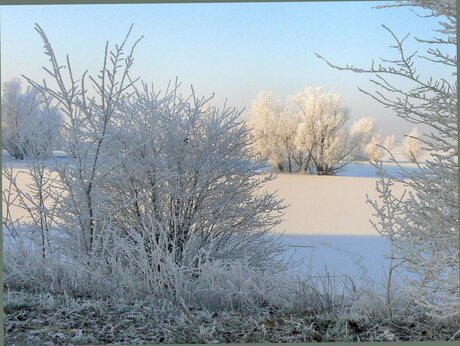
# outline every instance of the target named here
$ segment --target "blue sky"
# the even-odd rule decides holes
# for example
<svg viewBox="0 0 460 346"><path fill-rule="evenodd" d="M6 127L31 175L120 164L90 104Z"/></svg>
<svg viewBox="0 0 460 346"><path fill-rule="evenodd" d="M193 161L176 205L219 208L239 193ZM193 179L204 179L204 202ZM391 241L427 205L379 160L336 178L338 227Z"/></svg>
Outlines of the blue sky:
<svg viewBox="0 0 460 346"><path fill-rule="evenodd" d="M81 74L86 68L95 75L99 70L102 62L104 44L108 40L113 43L119 42L134 22L133 39L145 35L137 50L133 73L163 90L168 81L178 76L184 87L183 92L188 92L187 87L192 84L198 93L204 95L216 94L214 102L221 104L227 97L229 105L249 109L251 101L260 90L271 90L282 97L295 93L307 85L318 86L340 93L355 118L367 115L376 117L378 125L387 133L401 134L409 132L411 125L396 121L392 113L358 91L356 87L371 88L367 76L334 70L314 56L315 51L339 65L351 64L364 67L380 57L395 58L395 52L388 47L393 43L389 34L382 28L381 24L388 26L400 37L408 33L424 38L430 38L437 23L433 20L419 18L406 8L376 10L371 7L383 2L354 2L197 4L90 5L6 6L1 7L1 62L2 82L24 74L38 80L47 76L41 67L48 64L39 35L34 30L34 22L39 23L47 34L58 56L62 61L68 53L75 73ZM431 65L421 62L419 66L422 73L424 69L432 75L440 75L443 71L433 71ZM412 39L408 44L409 49L417 47Z"/></svg>

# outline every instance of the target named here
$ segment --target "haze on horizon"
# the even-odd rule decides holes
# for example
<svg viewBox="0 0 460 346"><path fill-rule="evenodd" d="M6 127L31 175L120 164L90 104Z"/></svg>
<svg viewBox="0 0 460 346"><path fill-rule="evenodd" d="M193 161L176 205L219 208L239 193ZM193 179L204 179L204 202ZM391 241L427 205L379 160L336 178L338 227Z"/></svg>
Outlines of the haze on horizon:
<svg viewBox="0 0 460 346"><path fill-rule="evenodd" d="M102 62L104 45L107 40L114 44L121 41L133 22L132 40L145 36L136 50L133 73L163 91L170 80L178 77L184 93L188 93L191 83L199 95L208 96L215 92L214 104L221 105L227 98L227 104L244 110L243 116L247 115L252 101L261 90L270 90L282 97L296 93L306 86L319 86L342 95L344 104L350 108L353 119L365 116L376 117L377 128L383 129L383 134L395 134L399 137L409 132L413 125L398 119L392 112L357 90L358 86L367 90L374 90L368 76L335 70L315 56L316 52L338 65L352 64L358 67L369 67L373 59L377 62L381 56L390 59L396 57L391 36L381 25L387 25L400 39L407 34L422 38L431 37L436 24L434 20L422 19L410 14L408 8L374 9L380 2L298 2L294 3L248 3L84 5L1 6L1 83L23 74L39 81L48 77L42 67L48 64L40 38L33 28L36 22L43 28L62 62L69 53L75 75L81 75L87 67L94 76L98 73ZM419 71L435 77L443 76L444 71L422 70L426 63L421 60L418 65ZM415 45L414 39L408 39L407 47L410 52Z"/></svg>

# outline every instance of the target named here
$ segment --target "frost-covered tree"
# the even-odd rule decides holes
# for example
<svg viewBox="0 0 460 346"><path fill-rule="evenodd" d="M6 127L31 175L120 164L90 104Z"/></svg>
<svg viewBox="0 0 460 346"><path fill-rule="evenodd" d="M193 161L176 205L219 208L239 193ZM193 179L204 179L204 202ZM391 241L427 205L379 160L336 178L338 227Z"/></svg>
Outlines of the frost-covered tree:
<svg viewBox="0 0 460 346"><path fill-rule="evenodd" d="M372 155L379 155L378 151L375 146L380 140L381 134L375 130L375 122L374 118L367 116L368 117L363 117L354 122L350 130L351 135L355 137L355 133L359 138L359 134L365 133L365 138L360 145L359 144L357 150L357 155L360 159L371 160Z"/></svg>
<svg viewBox="0 0 460 346"><path fill-rule="evenodd" d="M298 153L299 169L300 173L301 172L307 171L312 172L312 157L311 148L313 148L314 140L309 126L304 122L298 122L295 134L294 143L296 149Z"/></svg>
<svg viewBox="0 0 460 346"><path fill-rule="evenodd" d="M415 163L419 161L422 153L422 143L420 139L420 134L417 128L413 128L409 134L407 135L403 141L403 146L404 152L406 156L410 161L410 162Z"/></svg>
<svg viewBox="0 0 460 346"><path fill-rule="evenodd" d="M278 121L278 125L276 134L281 145L282 150L286 153L287 159L287 167L290 174L293 170L294 161L299 169L302 165L301 159L302 153L300 153L300 159L299 157L299 153L294 143L295 139L295 133L297 125L297 119L289 113L289 109L285 106Z"/></svg>
<svg viewBox="0 0 460 346"><path fill-rule="evenodd" d="M381 177L377 187L380 197L377 201L370 201L374 207L379 221L375 226L380 233L392 240L392 268L401 266L413 275L406 280L406 287L415 302L426 309L433 316L441 318L458 318L460 310L459 256L458 133L456 70L457 66L456 45L456 0L431 1L427 0L402 1L379 8L412 7L420 12L421 17L439 18L439 27L435 29L435 37L427 39L415 38L416 42L428 47L425 55L420 57L406 49L405 42L409 35L401 39L388 28L384 27L393 37L398 59L384 60L382 64L363 69L350 66L338 67L328 62L332 67L362 73L369 73L377 76L372 81L381 90L364 92L395 112L401 118L429 129L419 139L423 144L427 158L417 171L405 173L404 180L384 175L384 170L380 169ZM405 196L397 196L391 188L396 182L408 187ZM419 58L432 63L432 68L421 72L416 67ZM432 71L450 72L447 76L439 79L423 76ZM409 81L412 87L402 88L403 83L394 82L396 77L403 81Z"/></svg>
<svg viewBox="0 0 460 346"><path fill-rule="evenodd" d="M306 160L313 163L315 170L318 175L328 175L332 174L357 158L357 154L360 147L369 140L374 130L372 121L372 126L368 126L366 119L361 119L357 121L348 129L346 125L349 120L349 112L347 108L342 105L340 95L333 93L322 92L321 88L313 88L307 87L301 92L294 96L292 99L297 109L297 115L299 122L297 129L297 137L296 142L298 145L297 149L304 152L307 158Z"/></svg>
<svg viewBox="0 0 460 346"><path fill-rule="evenodd" d="M277 97L270 91L261 91L252 102L251 115L249 122L254 138L254 148L255 152L260 158L265 159L274 167L281 171L287 170L292 171L293 140L295 124L293 120L286 111L286 106L281 99Z"/></svg>
<svg viewBox="0 0 460 346"><path fill-rule="evenodd" d="M381 133L377 133L372 136L370 141L365 147L365 152L367 157L370 162L376 162L381 161L384 153L382 148L379 146L381 142Z"/></svg>
<svg viewBox="0 0 460 346"><path fill-rule="evenodd" d="M61 119L57 109L51 106L38 92L38 90L29 86L24 92L21 86L21 82L18 78L4 83L2 95L2 142L3 148L9 152L15 159L24 159L25 156L49 156L57 139Z"/></svg>
<svg viewBox="0 0 460 346"><path fill-rule="evenodd" d="M371 138L370 142L365 145L364 148L365 156L370 162L375 163L381 161L387 154L389 152L394 148L395 140L395 135L388 135L382 143L382 135L380 132L376 132Z"/></svg>
<svg viewBox="0 0 460 346"><path fill-rule="evenodd" d="M321 88L306 87L302 92L288 98L286 102L277 99L270 93L262 93L253 101L252 116L250 122L258 153L272 165L282 171L287 167L289 172L293 171L302 172L307 170L314 171L320 175L328 175L333 174L347 164L359 158L358 151L370 138L374 130L372 118L357 121L350 129L346 126L349 119L349 110L342 105L340 96L334 93L323 92Z"/></svg>
<svg viewBox="0 0 460 346"><path fill-rule="evenodd" d="M390 135L386 137L383 143L383 147L387 150L391 152L394 148L396 140L396 139L395 135Z"/></svg>

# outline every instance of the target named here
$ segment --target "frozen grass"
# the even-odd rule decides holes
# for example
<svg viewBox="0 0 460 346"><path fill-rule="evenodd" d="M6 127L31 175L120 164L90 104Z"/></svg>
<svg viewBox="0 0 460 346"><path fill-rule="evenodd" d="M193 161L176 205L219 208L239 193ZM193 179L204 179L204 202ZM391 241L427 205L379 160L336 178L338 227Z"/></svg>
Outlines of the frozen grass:
<svg viewBox="0 0 460 346"><path fill-rule="evenodd" d="M400 287L393 287L393 318L389 321L383 290L364 282L355 283L350 276L334 275L325 268L323 275L290 276L274 270L256 270L244 261L225 261L203 262L193 271L170 264L163 267L165 277L157 276L146 277L132 271L131 265L142 267L142 262L132 262L118 268L116 262L110 264L112 275L107 275L102 265L98 267L92 262L88 268L84 263L68 264L62 261L48 259L47 266L41 266L40 254L27 249L28 256L15 257L6 253L4 308L6 335L5 342L9 345L94 344L119 343L125 344L168 343L273 342L447 340L460 337L454 335L458 328L458 321L439 322L427 317L424 311L405 298ZM143 261L139 255L136 260Z"/></svg>
<svg viewBox="0 0 460 346"><path fill-rule="evenodd" d="M276 263L270 268L253 267L250 263L243 260L216 260L199 262L195 265L177 264L170 255L158 250L154 254L159 258L154 258L140 249L126 246L115 249L116 256L107 256L105 262L66 261L50 253L44 261L39 250L31 246L5 249L4 274L6 287L15 290L23 290L36 293L67 294L74 297L90 297L102 299L115 298L137 300L148 300L157 305L165 301L175 305L198 306L211 311L223 311L234 310L252 312L267 308L279 311L290 311L306 309L326 311L333 311L338 308L339 300L343 306L346 294L353 293L356 289L351 279L326 273L326 281L321 281L322 276L300 277L288 276Z"/></svg>
<svg viewBox="0 0 460 346"><path fill-rule="evenodd" d="M120 299L99 300L86 298L74 298L67 295L34 294L21 292L6 291L4 295L5 327L6 332L5 345L55 345L92 344L201 343L277 342L388 341L423 341L460 340L458 335L453 337L457 328L425 318L420 318L413 313L401 318L396 318L391 321L381 317L374 317L352 313L326 313L318 314L303 312L289 314L266 310L250 313L235 310L216 312L201 308L164 304L160 307L148 301L139 301L133 302Z"/></svg>

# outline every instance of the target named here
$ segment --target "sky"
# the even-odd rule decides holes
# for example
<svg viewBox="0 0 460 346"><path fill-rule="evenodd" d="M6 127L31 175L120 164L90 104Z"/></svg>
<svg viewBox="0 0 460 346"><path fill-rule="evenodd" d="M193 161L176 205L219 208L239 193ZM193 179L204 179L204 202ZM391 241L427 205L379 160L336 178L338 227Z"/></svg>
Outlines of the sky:
<svg viewBox="0 0 460 346"><path fill-rule="evenodd" d="M39 35L33 28L36 22L44 29L60 61L65 62L66 53L70 58L74 73L80 76L87 68L94 76L101 70L105 41L115 44L123 39L131 24L134 24L131 42L144 35L136 51L132 73L153 84L156 89L165 89L168 82L178 77L184 94L189 92L191 83L198 95L208 96L214 93L213 103L220 106L226 99L228 105L244 110L242 116L247 116L252 101L261 90L269 90L282 97L293 95L307 86L320 86L325 90L339 93L354 119L364 116L373 116L384 134L407 135L413 125L397 119L393 112L357 90L357 86L367 90L375 90L369 80L370 76L335 70L314 55L318 53L337 65L351 64L360 67L369 67L373 59L397 57L394 49L389 48L394 42L382 24L390 28L399 38L407 34L423 38L432 38L437 20L418 17L407 8L374 9L380 2L355 1L349 2L172 4L0 6L1 34L1 82L24 75L39 81L48 76L41 66L48 66ZM433 65L421 60L417 66L422 75L443 76L445 71L433 70ZM412 38L407 41L407 50L420 49L420 53L426 50Z"/></svg>

